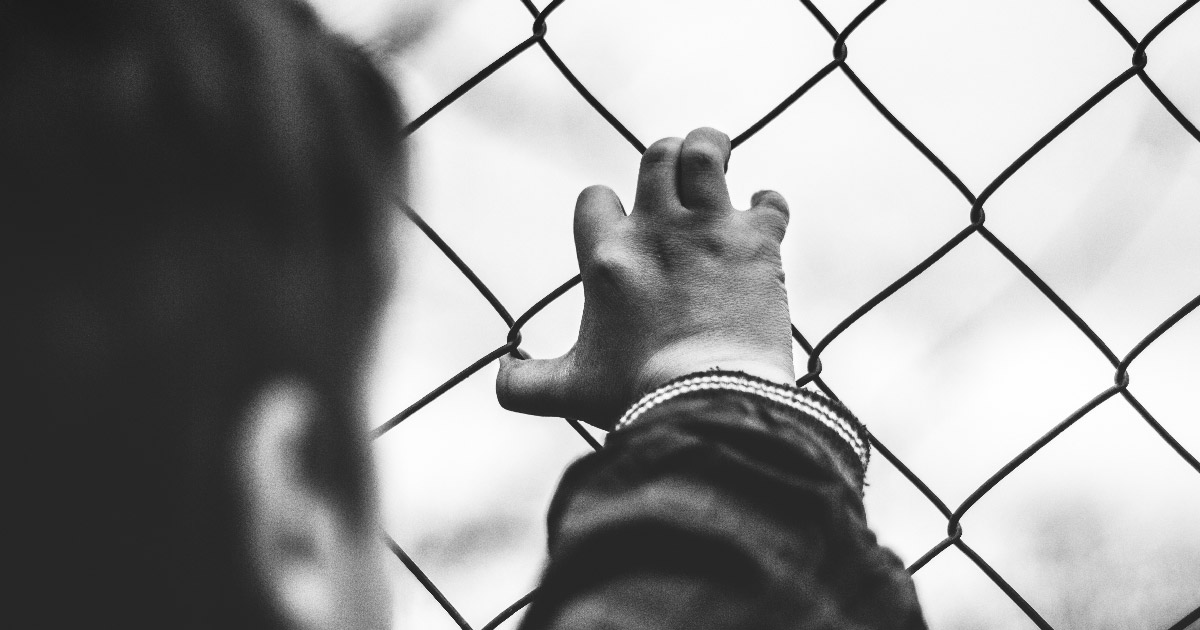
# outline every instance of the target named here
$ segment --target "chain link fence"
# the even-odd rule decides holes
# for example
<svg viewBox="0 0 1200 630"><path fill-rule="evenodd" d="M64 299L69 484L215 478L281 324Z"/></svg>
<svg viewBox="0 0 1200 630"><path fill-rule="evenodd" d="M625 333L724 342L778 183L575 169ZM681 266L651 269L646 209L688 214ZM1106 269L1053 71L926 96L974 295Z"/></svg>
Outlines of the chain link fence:
<svg viewBox="0 0 1200 630"><path fill-rule="evenodd" d="M1130 351L1120 356L1092 327L987 225L986 204L1022 167L1104 99L1126 83L1140 83L1192 139L1200 143L1200 130L1178 108L1148 74L1148 49L1163 32L1200 2L1188 0L1172 10L1139 39L1099 0L1087 1L1131 51L1131 64L1078 106L980 190L973 190L878 98L847 61L852 36L887 0L875 0L839 31L812 1L798 0L831 39L833 58L768 112L731 140L734 149L756 134L770 133L772 122L832 74L841 73L881 117L929 162L962 197L962 228L955 235L824 334L808 337L793 325L793 338L807 355L807 372L797 382L798 386L816 387L833 398L839 398L823 377L822 352L862 318L969 239L981 239L1002 256L1033 287L1060 312L1112 368L1113 384L1094 396L1002 466L957 506L949 504L874 435L871 446L910 482L946 520L946 536L909 566L914 574L952 547L972 562L1040 629L1054 627L993 566L964 540L963 518L975 505L1020 466L1110 398L1123 400L1186 465L1200 475L1200 462L1156 418L1132 391L1130 374L1138 357L1176 324L1190 316L1200 305L1200 295L1191 299L1147 333ZM412 208L402 205L400 210L470 282L508 328L508 335L492 350L373 430L375 437L382 436L506 353L521 351L522 329L537 315L580 282L578 274L564 282L523 313L514 315L438 233ZM530 0L519 0L530 16L533 33L411 121L404 134L409 136L509 62L522 55L544 54L574 91L633 148L642 153L647 144L615 117L572 71L547 40L553 15L565 0L554 0L541 10ZM416 562L389 536L387 545L462 630L474 630ZM533 591L499 613L480 630L495 629L537 596ZM1200 621L1200 594L1197 590L1194 609L1164 630L1183 630ZM592 434L569 418L566 422L595 450L602 447Z"/></svg>

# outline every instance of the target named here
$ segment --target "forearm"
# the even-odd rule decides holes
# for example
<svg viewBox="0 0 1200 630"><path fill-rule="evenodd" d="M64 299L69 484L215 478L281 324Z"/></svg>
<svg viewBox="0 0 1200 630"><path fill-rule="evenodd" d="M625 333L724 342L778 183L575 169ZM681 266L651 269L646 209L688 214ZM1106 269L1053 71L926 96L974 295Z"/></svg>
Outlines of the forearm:
<svg viewBox="0 0 1200 630"><path fill-rule="evenodd" d="M861 493L865 459L855 448L858 423L838 405L816 396L756 394L691 387L677 388L674 396L650 406L610 437L605 449L580 460L568 470L552 505L550 515L550 561L539 598L528 613L524 627L530 630L566 628L745 628L806 627L923 628L911 581L896 556L878 546L864 521Z"/></svg>

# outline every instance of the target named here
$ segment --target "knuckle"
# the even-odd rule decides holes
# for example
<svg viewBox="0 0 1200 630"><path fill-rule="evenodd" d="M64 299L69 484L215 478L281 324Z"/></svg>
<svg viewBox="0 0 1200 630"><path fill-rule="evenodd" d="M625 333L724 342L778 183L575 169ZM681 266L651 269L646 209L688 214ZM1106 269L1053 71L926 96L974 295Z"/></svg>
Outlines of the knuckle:
<svg viewBox="0 0 1200 630"><path fill-rule="evenodd" d="M765 190L757 192L752 199L752 204L756 206L763 206L773 209L786 215L789 211L789 207L787 201L780 193L770 190Z"/></svg>
<svg viewBox="0 0 1200 630"><path fill-rule="evenodd" d="M588 260L583 271L587 278L608 285L621 284L634 270L634 264L625 248L609 243L602 243L595 248Z"/></svg>
<svg viewBox="0 0 1200 630"><path fill-rule="evenodd" d="M614 191L605 185L596 185L591 185L583 189L579 194L577 200L577 206L586 204L597 201L611 198L615 196Z"/></svg>
<svg viewBox="0 0 1200 630"><path fill-rule="evenodd" d="M688 137L695 138L702 138L706 141L719 147L726 146L730 143L730 139L728 135L721 131L711 127L700 127L690 133Z"/></svg>
<svg viewBox="0 0 1200 630"><path fill-rule="evenodd" d="M680 138L665 138L657 141L647 148L642 157L642 164L648 165L674 161L682 142Z"/></svg>
<svg viewBox="0 0 1200 630"><path fill-rule="evenodd" d="M771 212L765 214L761 222L764 231L771 236L774 243L778 244L785 238L788 223L785 216L777 212Z"/></svg>
<svg viewBox="0 0 1200 630"><path fill-rule="evenodd" d="M773 191L764 191L757 194L754 199L754 206L749 213L756 218L756 222L770 232L781 238L786 231L790 220L790 211L787 203L783 196Z"/></svg>
<svg viewBox="0 0 1200 630"><path fill-rule="evenodd" d="M786 215L773 210L762 208L755 208L744 213L738 213L744 227L741 228L747 236L756 240L768 243L777 248L782 241L787 230L788 220Z"/></svg>
<svg viewBox="0 0 1200 630"><path fill-rule="evenodd" d="M688 143L681 151L680 159L685 169L708 170L724 170L724 158L720 148L707 141Z"/></svg>
<svg viewBox="0 0 1200 630"><path fill-rule="evenodd" d="M773 274L776 267L780 267L780 240L768 235L759 233L739 241L736 248L738 259L744 263L749 264L760 273L767 274Z"/></svg>
<svg viewBox="0 0 1200 630"><path fill-rule="evenodd" d="M703 129L709 134L719 138L726 143L731 142L730 137L724 132L711 127L704 127Z"/></svg>
<svg viewBox="0 0 1200 630"><path fill-rule="evenodd" d="M762 221L769 226L785 231L789 223L790 217L789 213L786 207L774 206L770 206L759 213L762 217Z"/></svg>
<svg viewBox="0 0 1200 630"><path fill-rule="evenodd" d="M498 375L496 383L496 392L497 400L501 407L507 410L513 411L517 411L520 406L520 399L516 391L514 380L514 369L511 362L502 362Z"/></svg>

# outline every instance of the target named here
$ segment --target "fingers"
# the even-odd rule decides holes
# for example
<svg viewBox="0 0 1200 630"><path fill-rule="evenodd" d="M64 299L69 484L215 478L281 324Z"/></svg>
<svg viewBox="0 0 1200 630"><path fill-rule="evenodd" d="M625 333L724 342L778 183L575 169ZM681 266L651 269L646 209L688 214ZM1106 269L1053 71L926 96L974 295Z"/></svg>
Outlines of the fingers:
<svg viewBox="0 0 1200 630"><path fill-rule="evenodd" d="M725 175L731 150L730 140L726 134L711 128L699 128L688 134L680 149L678 182L680 200L685 207L697 212L732 211Z"/></svg>
<svg viewBox="0 0 1200 630"><path fill-rule="evenodd" d="M625 217L621 202L615 192L608 187L596 185L583 189L577 200L574 217L574 235L577 253L582 266L582 259L593 251L596 245L613 225Z"/></svg>
<svg viewBox="0 0 1200 630"><path fill-rule="evenodd" d="M545 360L521 359L506 355L501 357L496 385L497 398L502 407L511 411L542 416L564 415L568 400L569 385L565 357Z"/></svg>
<svg viewBox="0 0 1200 630"><path fill-rule="evenodd" d="M641 160L635 202L635 211L652 213L656 211L678 205L677 182L679 155L683 140L679 138L664 138L651 145L643 154Z"/></svg>
<svg viewBox="0 0 1200 630"><path fill-rule="evenodd" d="M790 218L790 211L787 202L780 193L769 190L762 190L751 196L751 207L748 213L756 222L772 232L782 242Z"/></svg>

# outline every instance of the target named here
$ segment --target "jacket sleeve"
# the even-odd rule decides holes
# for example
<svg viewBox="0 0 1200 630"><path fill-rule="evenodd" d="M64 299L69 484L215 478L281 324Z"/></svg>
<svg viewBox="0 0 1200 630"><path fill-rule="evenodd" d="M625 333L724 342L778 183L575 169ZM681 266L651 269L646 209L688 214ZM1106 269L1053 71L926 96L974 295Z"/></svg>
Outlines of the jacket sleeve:
<svg viewBox="0 0 1200 630"><path fill-rule="evenodd" d="M911 579L896 555L879 546L865 522L862 493L867 454L866 432L846 409L822 396L736 373L708 372L681 378L648 395L630 411L601 451L585 456L568 468L551 504L549 516L549 563L538 593L522 624L525 630L888 629L925 628Z"/></svg>

